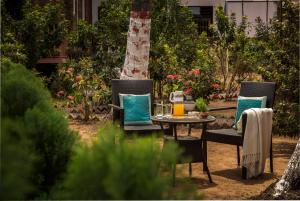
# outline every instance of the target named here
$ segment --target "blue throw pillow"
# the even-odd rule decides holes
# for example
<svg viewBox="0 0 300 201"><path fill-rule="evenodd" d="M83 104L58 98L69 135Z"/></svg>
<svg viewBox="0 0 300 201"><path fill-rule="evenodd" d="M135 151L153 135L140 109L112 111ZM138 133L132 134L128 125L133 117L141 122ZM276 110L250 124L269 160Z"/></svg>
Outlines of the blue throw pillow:
<svg viewBox="0 0 300 201"><path fill-rule="evenodd" d="M120 100L120 106L125 109L124 110L124 125L135 125L148 124L152 124L152 122L150 118L151 116L151 98L150 94L139 95L127 94L119 94Z"/></svg>
<svg viewBox="0 0 300 201"><path fill-rule="evenodd" d="M253 108L265 108L266 106L267 97L266 96L260 97L247 97L239 96L238 99L237 106L237 110L235 120L236 124L239 121L240 117L242 114L242 112L248 109Z"/></svg>

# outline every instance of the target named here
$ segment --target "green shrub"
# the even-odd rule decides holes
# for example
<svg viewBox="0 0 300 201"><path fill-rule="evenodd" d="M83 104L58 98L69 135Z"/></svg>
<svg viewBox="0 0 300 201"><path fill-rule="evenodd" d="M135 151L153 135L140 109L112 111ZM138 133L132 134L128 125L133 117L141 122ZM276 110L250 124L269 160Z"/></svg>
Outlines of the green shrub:
<svg viewBox="0 0 300 201"><path fill-rule="evenodd" d="M127 199L133 200L138 199L165 199L170 198L171 182L170 166L176 161L178 151L174 144L169 144L166 148L161 151L159 144L155 142L155 138L135 138L128 140L124 140L124 135L118 128L107 125L98 132L99 138L91 147L77 147L75 156L74 156L64 183L64 188L57 194L55 199L95 199L99 200L106 199L116 199L120 200ZM184 195L179 190L178 195Z"/></svg>
<svg viewBox="0 0 300 201"><path fill-rule="evenodd" d="M20 200L25 198L26 194L30 193L35 189L30 181L33 169L33 163L35 159L33 151L28 148L32 145L23 134L25 127L22 121L12 120L6 118L2 118L1 123L1 162L0 166L1 172L1 177L0 200Z"/></svg>
<svg viewBox="0 0 300 201"><path fill-rule="evenodd" d="M14 64L8 61L3 61L1 68L1 117L7 118L15 123L17 128L22 125L25 128L20 131L19 135L30 143L30 146L25 146L24 151L28 150L35 155L35 159L32 164L29 160L24 161L24 166L33 166L29 181L33 188L33 190L21 199L32 198L36 198L39 196L48 194L53 186L59 181L66 170L71 153L71 149L76 136L69 131L67 122L63 115L54 109L50 102L50 95L45 89L40 79L36 78L32 73L25 69L22 65ZM10 174L14 174L18 175L19 170L10 168L9 164L5 164L0 168L11 170ZM18 141L9 141L14 147ZM4 135L10 135L6 131ZM19 186L16 182L15 186ZM17 191L19 189L13 188Z"/></svg>
<svg viewBox="0 0 300 201"><path fill-rule="evenodd" d="M1 94L2 92L1 100L1 116L13 117L22 117L29 108L33 108L37 104L41 102L47 102L50 100L50 96L44 87L43 83L38 79L31 73L26 70L22 65L12 63L7 60L3 60L1 67Z"/></svg>

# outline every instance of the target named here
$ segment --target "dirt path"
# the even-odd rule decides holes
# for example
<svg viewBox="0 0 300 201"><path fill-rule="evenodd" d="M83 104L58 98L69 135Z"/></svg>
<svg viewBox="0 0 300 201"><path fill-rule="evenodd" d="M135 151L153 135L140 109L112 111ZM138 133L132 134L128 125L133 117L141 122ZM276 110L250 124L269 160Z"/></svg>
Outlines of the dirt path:
<svg viewBox="0 0 300 201"><path fill-rule="evenodd" d="M267 160L266 165L265 174L261 177L256 179L246 180L241 180L241 168L237 167L236 154L236 148L235 146L216 143L208 142L208 163L214 183L210 184L208 181L207 175L202 172L202 164L193 164L193 174L191 180L192 184L196 187L198 193L204 193L204 199L245 199L259 194L278 178L282 175L296 144L297 140L283 137L274 136L273 139L274 167L274 174L269 173L269 160ZM83 142L89 144L96 139L98 128L104 123L93 123L85 124L73 121L70 124L71 129L78 131ZM182 165L177 165L178 172L177 177L177 188L181 188L189 176L187 163ZM200 129L194 129L191 135L200 136ZM179 132L181 134L185 133L187 129L181 128ZM159 140L160 144L163 140Z"/></svg>

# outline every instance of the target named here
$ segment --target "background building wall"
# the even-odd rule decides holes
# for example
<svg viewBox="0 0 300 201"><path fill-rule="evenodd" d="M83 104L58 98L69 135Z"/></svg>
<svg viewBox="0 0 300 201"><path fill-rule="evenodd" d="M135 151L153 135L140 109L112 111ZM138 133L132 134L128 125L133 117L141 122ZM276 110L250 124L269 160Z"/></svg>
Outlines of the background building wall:
<svg viewBox="0 0 300 201"><path fill-rule="evenodd" d="M260 17L264 22L268 21L276 15L277 13L280 0L243 0L245 1L239 0L181 0L182 4L190 7L199 6L213 6L213 21L215 21L215 7L219 5L220 5L224 8L226 13L229 15L232 13L236 13L236 17L237 23L241 22L242 16L247 16L248 20L251 24L253 27L256 23L255 22L256 17ZM253 35L255 34L255 30L253 28L249 30L249 35Z"/></svg>

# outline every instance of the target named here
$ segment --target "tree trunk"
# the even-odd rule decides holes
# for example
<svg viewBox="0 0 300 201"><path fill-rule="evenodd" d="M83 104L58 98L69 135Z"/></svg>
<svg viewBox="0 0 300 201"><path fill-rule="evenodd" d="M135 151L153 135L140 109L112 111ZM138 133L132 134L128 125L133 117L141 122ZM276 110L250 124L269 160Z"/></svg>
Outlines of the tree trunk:
<svg viewBox="0 0 300 201"><path fill-rule="evenodd" d="M279 198L290 189L299 189L300 187L300 137L299 139L293 154L288 164L288 166L280 180L276 183L274 196L275 198Z"/></svg>
<svg viewBox="0 0 300 201"><path fill-rule="evenodd" d="M130 15L130 20L128 33L127 40L127 45L125 61L120 78L121 79L148 79L149 49L150 51L150 30L151 26L150 9L150 0L132 0L132 9Z"/></svg>

